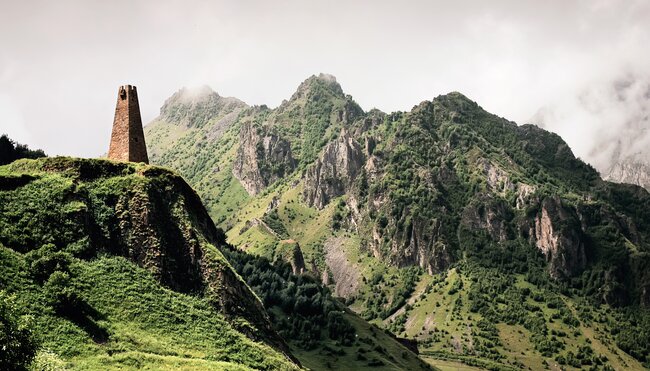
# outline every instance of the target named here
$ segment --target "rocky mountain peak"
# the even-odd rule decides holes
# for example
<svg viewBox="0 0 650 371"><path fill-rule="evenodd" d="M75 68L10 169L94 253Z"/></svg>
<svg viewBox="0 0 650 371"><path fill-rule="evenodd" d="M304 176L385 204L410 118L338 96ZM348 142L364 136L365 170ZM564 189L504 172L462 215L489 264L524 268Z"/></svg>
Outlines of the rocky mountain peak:
<svg viewBox="0 0 650 371"><path fill-rule="evenodd" d="M169 111L169 109L175 105L193 105L202 102L216 101L221 98L219 94L206 85L188 88L187 86L180 89L167 99L159 111L161 115Z"/></svg>
<svg viewBox="0 0 650 371"><path fill-rule="evenodd" d="M428 115L433 115L437 120L450 121L458 123L462 122L471 124L476 121L476 116L490 115L485 111L474 101L462 94L454 91L447 94L437 96L430 101L424 101L414 107L412 113ZM462 117L470 114L471 118L464 118Z"/></svg>
<svg viewBox="0 0 650 371"><path fill-rule="evenodd" d="M318 100L325 96L344 98L345 95L341 87L336 78L332 75L320 73L319 75L313 75L301 83L296 91L292 96L289 101L298 101L303 99L310 100Z"/></svg>
<svg viewBox="0 0 650 371"><path fill-rule="evenodd" d="M447 94L437 96L433 99L433 103L451 110L461 110L464 108L474 108L479 107L477 103L466 96L459 92L454 91Z"/></svg>

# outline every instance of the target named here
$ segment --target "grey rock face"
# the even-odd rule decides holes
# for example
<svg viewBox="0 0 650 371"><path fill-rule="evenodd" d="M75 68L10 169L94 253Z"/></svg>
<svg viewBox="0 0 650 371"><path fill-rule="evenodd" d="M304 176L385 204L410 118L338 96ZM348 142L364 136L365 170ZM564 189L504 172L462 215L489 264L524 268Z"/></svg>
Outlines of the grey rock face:
<svg viewBox="0 0 650 371"><path fill-rule="evenodd" d="M233 174L240 182L250 195L256 195L269 185L280 179L295 169L295 162L292 156L290 146L288 142L277 135L272 133L264 133L264 129L254 127L251 123L247 123L242 125L240 133L240 143L233 166Z"/></svg>
<svg viewBox="0 0 650 371"><path fill-rule="evenodd" d="M400 238L395 239L392 245L389 261L398 266L407 266L416 265L421 267L426 270L429 274L434 274L448 268L452 260L447 244L441 235L440 230L440 224L438 220L428 221L423 221L415 220L412 224L410 230Z"/></svg>
<svg viewBox="0 0 650 371"><path fill-rule="evenodd" d="M544 199L541 204L541 209L536 217L530 234L534 241L535 245L545 256L549 264L549 271L552 277L556 278L572 276L580 272L585 268L586 262L585 250L582 231L577 217L574 211L563 206L559 198L554 197Z"/></svg>
<svg viewBox="0 0 650 371"><path fill-rule="evenodd" d="M357 293L358 288L360 284L360 277L359 268L352 262L347 259L344 243L344 239L339 237L330 237L324 244L325 254L325 259L327 267L332 272L332 277L335 283L335 287L334 292L336 296L348 298Z"/></svg>
<svg viewBox="0 0 650 371"><path fill-rule="evenodd" d="M321 155L313 166L309 168L305 176L305 187L303 195L307 203L311 206L321 209L328 204L331 199L345 194L363 167L365 162L365 157L363 153L363 148L344 130L336 141L329 143L324 149Z"/></svg>
<svg viewBox="0 0 650 371"><path fill-rule="evenodd" d="M487 231L492 240L500 242L507 240L509 237L507 222L509 212L508 207L503 200L494 198L484 195L475 202L467 206L463 211L461 223L465 226L472 230L482 229Z"/></svg>

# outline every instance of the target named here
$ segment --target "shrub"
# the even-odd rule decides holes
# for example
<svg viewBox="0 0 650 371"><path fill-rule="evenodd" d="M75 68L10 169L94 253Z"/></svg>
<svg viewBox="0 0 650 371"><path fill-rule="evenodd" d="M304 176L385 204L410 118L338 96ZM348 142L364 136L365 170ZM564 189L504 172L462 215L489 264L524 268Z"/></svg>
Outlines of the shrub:
<svg viewBox="0 0 650 371"><path fill-rule="evenodd" d="M7 370L24 370L31 362L34 358L36 353L37 345L28 326L27 320L19 315L11 297L7 296L4 291L0 291L0 369Z"/></svg>

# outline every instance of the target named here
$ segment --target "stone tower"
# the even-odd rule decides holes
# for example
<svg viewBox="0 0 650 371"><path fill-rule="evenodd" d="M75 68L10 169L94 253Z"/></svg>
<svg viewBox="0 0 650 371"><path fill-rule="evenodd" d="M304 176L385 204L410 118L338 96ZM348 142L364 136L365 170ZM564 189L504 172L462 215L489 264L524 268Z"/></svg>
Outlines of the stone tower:
<svg viewBox="0 0 650 371"><path fill-rule="evenodd" d="M148 159L139 106L136 87L129 85L119 87L111 140L108 155L109 159L121 161L140 162L148 163Z"/></svg>

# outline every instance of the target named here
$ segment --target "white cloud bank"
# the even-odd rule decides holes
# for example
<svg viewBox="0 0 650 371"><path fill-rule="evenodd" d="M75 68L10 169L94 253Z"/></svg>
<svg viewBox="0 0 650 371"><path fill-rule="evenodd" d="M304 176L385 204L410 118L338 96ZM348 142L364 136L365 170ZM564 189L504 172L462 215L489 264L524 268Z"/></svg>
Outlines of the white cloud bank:
<svg viewBox="0 0 650 371"><path fill-rule="evenodd" d="M145 122L155 117L162 102L181 86L208 84L223 95L235 96L251 104L279 105L309 75L321 72L333 73L346 91L366 109L376 107L385 111L407 110L419 102L450 91L461 91L490 111L523 124L542 107L553 114L545 118L545 125L565 137L578 156L596 163L600 153L592 150L616 139L623 126L633 133L646 107L642 97L650 63L650 1L560 1L530 2L514 1L308 1L126 1L94 2L66 0L13 2L0 4L0 105L0 129L15 137L29 133L30 146L43 148L47 153L94 157L107 151L117 86L126 83L137 84ZM611 90L621 81L631 82L625 93L628 98L623 104Z"/></svg>

